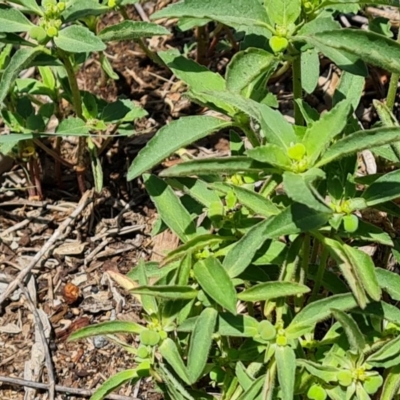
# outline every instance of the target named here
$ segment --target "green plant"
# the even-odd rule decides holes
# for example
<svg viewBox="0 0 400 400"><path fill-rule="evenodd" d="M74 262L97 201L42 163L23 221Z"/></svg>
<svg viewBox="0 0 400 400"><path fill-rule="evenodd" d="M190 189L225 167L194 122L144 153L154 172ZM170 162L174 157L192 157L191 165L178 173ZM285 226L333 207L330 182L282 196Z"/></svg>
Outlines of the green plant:
<svg viewBox="0 0 400 400"><path fill-rule="evenodd" d="M392 234L364 218L366 210L377 209L396 219L400 210L394 200L400 196L400 172L396 170L365 176L357 176L358 152L371 148L389 161L397 162L398 123L384 103L374 102L383 122L369 130L361 130L354 114L362 93L367 70L364 62L384 68L396 75L400 72L400 45L385 35L369 31L342 29L334 18L335 10L358 9L364 2L277 0L262 2L258 0L184 0L156 13L153 18L169 17L190 18L194 24L214 19L246 34L240 51L230 61L224 78L173 50L159 53L162 60L189 88L188 95L194 101L220 112L221 117L201 116L183 117L162 128L138 155L128 173L129 180L141 176L164 224L180 238L182 245L167 255L161 264L142 262L126 276L112 272L112 277L141 302L146 325L110 321L72 333L71 340L102 334L114 335L120 331L139 335L141 344L138 349L123 344L135 357L138 367L109 378L92 398L97 400L122 383L152 375L167 399L224 399L229 400L278 399L394 399L400 389L399 348L400 310L391 302L400 300L400 277L376 263L362 248L369 244L379 245L398 259L398 242ZM146 172L167 157L204 136L229 128L231 157L186 161L164 170L157 177ZM321 115L304 101L303 92L311 93L317 85L320 51L344 71L334 96L332 109ZM282 69L292 68L295 124L290 124L279 111L272 109L277 103L265 85L273 74L279 74ZM244 134L249 144L247 149L240 134Z"/></svg>
<svg viewBox="0 0 400 400"><path fill-rule="evenodd" d="M0 85L0 99L2 118L12 134L0 136L0 151L4 154L10 154L27 167L29 180L37 187L31 194L41 197L40 180L36 149L37 145L55 158L58 165L62 164L76 169L79 187L82 192L86 190L84 175L86 168L86 151L90 155L96 189L101 190L103 179L99 153L104 147L99 149L93 138L109 133L108 140L116 135L129 135L135 133L131 122L147 113L123 97L111 104L89 92L79 90L76 75L81 65L94 53L98 53L103 73L111 79L119 79L113 70L104 52L107 42L125 40L137 40L150 56L152 52L146 48L142 39L149 36L168 34L166 29L153 23L130 21L125 10L126 6L137 2L137 0L112 0L108 1L86 0L72 0L68 1L44 0L40 5L34 0L18 0L0 3L0 42L2 46L0 57L1 78ZM72 165L61 158L59 151L62 137L70 135L79 136L76 163ZM125 17L124 21L100 30L98 27L101 16L113 10L120 12ZM49 149L39 137L56 135L56 151ZM31 67L35 68L34 78L25 78L20 75L22 71ZM47 133L48 125L55 118L58 125L54 134ZM61 106L62 100L68 101L72 107L68 110Z"/></svg>

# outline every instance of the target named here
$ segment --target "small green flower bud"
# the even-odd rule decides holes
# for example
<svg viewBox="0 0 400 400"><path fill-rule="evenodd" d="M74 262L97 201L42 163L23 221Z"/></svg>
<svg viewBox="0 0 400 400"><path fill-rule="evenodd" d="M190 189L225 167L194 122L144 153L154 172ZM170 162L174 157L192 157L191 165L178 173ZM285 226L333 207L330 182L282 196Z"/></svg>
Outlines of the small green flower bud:
<svg viewBox="0 0 400 400"><path fill-rule="evenodd" d="M53 26L49 26L46 30L47 36L52 37L54 37L58 35L58 30L57 28Z"/></svg>
<svg viewBox="0 0 400 400"><path fill-rule="evenodd" d="M271 48L274 53L278 53L283 52L287 48L289 43L287 39L285 37L273 36L269 39L269 44Z"/></svg>

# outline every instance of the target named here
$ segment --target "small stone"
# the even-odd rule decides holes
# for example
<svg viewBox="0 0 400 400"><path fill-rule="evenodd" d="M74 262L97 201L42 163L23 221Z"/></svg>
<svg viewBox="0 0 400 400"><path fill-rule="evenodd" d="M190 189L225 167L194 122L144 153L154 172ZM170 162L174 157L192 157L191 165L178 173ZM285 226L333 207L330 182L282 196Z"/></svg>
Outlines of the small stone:
<svg viewBox="0 0 400 400"><path fill-rule="evenodd" d="M93 345L97 348L99 349L104 347L108 344L108 340L103 336L95 336L93 339Z"/></svg>

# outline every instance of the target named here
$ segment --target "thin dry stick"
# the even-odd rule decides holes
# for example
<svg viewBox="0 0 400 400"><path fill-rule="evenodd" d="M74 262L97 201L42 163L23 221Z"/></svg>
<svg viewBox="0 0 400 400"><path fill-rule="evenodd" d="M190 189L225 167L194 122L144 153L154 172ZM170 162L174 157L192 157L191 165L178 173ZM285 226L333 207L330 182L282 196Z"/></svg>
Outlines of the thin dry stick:
<svg viewBox="0 0 400 400"><path fill-rule="evenodd" d="M143 8L140 4L134 4L134 6L137 12L143 21L148 22L150 22L150 20Z"/></svg>
<svg viewBox="0 0 400 400"><path fill-rule="evenodd" d="M35 322L38 327L39 332L45 355L46 364L49 381L48 385L49 397L50 400L55 400L55 378L51 356L50 354L47 340L45 336L43 324L41 319L33 302L27 289L20 283L19 286L26 298L30 309L34 316Z"/></svg>
<svg viewBox="0 0 400 400"><path fill-rule="evenodd" d="M29 387L39 389L48 389L48 384L40 383L18 378L0 376L0 382L16 385ZM55 385L56 392L61 392L76 395L83 397L87 397L92 396L95 390L89 390ZM139 398L133 397L113 394L109 394L104 397L104 399L117 400L140 400Z"/></svg>
<svg viewBox="0 0 400 400"><path fill-rule="evenodd" d="M30 272L45 254L46 252L50 250L57 240L61 239L65 230L82 211L85 207L93 201L90 194L93 194L93 190L89 190L91 191L86 191L82 197L77 207L65 221L61 224L59 226L37 254L33 258L29 264L23 269L20 272L14 280L9 284L7 288L0 297L0 306L8 297L24 279Z"/></svg>

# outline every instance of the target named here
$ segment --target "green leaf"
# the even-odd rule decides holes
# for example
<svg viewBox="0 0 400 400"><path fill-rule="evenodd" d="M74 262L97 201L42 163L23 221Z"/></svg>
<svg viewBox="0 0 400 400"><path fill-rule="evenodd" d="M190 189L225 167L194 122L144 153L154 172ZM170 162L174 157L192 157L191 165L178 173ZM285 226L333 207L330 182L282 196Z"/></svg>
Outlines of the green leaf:
<svg viewBox="0 0 400 400"><path fill-rule="evenodd" d="M195 383L200 378L207 363L209 353L212 343L214 330L218 314L216 310L212 308L205 308L198 318L191 336L188 354L188 373L191 379L191 383Z"/></svg>
<svg viewBox="0 0 400 400"><path fill-rule="evenodd" d="M208 208L214 203L220 202L222 204L220 198L218 194L215 190L211 190L208 186L207 183L202 180L195 178L179 178L167 180L173 187L177 188L190 196Z"/></svg>
<svg viewBox="0 0 400 400"><path fill-rule="evenodd" d="M395 366L389 370L384 383L382 390L380 399L383 400L393 400L398 392L400 388L400 365L396 365L398 366Z"/></svg>
<svg viewBox="0 0 400 400"><path fill-rule="evenodd" d="M11 0L10 3L13 3L21 5L21 6L37 15L43 16L43 11L39 5L37 4L36 0Z"/></svg>
<svg viewBox="0 0 400 400"><path fill-rule="evenodd" d="M89 133L89 128L83 120L79 118L73 117L69 117L69 118L62 120L56 130L56 133L63 136L68 136L72 135L81 136L87 136Z"/></svg>
<svg viewBox="0 0 400 400"><path fill-rule="evenodd" d="M33 48L22 48L18 49L11 59L8 65L4 71L1 77L0 86L0 103L2 103L6 97L11 87L20 73L20 72L29 67L31 63L39 54L43 53L43 50L41 46Z"/></svg>
<svg viewBox="0 0 400 400"><path fill-rule="evenodd" d="M61 14L65 22L69 22L84 18L86 17L102 15L108 12L109 8L106 6L99 4L99 2L94 0L81 0L77 1L70 2L70 5Z"/></svg>
<svg viewBox="0 0 400 400"><path fill-rule="evenodd" d="M8 7L1 3L0 8L0 33L13 33L26 32L30 30L34 25L24 15L21 11L14 7Z"/></svg>
<svg viewBox="0 0 400 400"><path fill-rule="evenodd" d="M130 122L138 118L141 118L147 115L147 112L140 107L134 104L131 100L127 99L119 99L107 104L104 108L101 113L101 119L105 122L116 122L121 121L126 122Z"/></svg>
<svg viewBox="0 0 400 400"><path fill-rule="evenodd" d="M286 28L291 24L295 23L301 12L301 0L276 0L272 1L266 1L265 5L267 13L272 23Z"/></svg>
<svg viewBox="0 0 400 400"><path fill-rule="evenodd" d="M162 263L167 264L171 262L184 257L189 252L195 253L198 251L200 251L209 246L213 246L220 243L225 242L233 241L235 237L222 236L218 236L214 234L205 234L203 235L199 235L180 246L176 249L168 253L168 254Z"/></svg>
<svg viewBox="0 0 400 400"><path fill-rule="evenodd" d="M239 203L243 205L251 210L255 213L268 217L279 214L280 210L271 200L264 197L258 193L240 186L232 185L225 185L235 193ZM220 187L217 189L220 190Z"/></svg>
<svg viewBox="0 0 400 400"><path fill-rule="evenodd" d="M254 381L250 387L237 399L240 400L252 400L260 398L258 396L261 391L265 381L266 377L265 375L262 375Z"/></svg>
<svg viewBox="0 0 400 400"><path fill-rule="evenodd" d="M269 107L263 104L258 104L261 115L260 123L265 136L269 142L278 146L284 149L288 150L293 144L298 142L298 139L296 135L293 127L284 117L280 112Z"/></svg>
<svg viewBox="0 0 400 400"><path fill-rule="evenodd" d="M310 290L307 286L294 282L275 281L277 282L268 282L255 285L250 288L245 290L237 295L240 300L252 302L264 301L281 297L294 296L303 294L309 292Z"/></svg>
<svg viewBox="0 0 400 400"><path fill-rule="evenodd" d="M354 269L365 290L368 294L373 300L378 301L381 299L381 290L379 286L375 271L375 265L372 259L369 255L364 252L360 250L345 244L343 247L345 251L351 260Z"/></svg>
<svg viewBox="0 0 400 400"><path fill-rule="evenodd" d="M331 146L317 163L315 166L320 167L345 156L368 149L395 142L399 140L400 128L398 127L382 127L373 129L355 132L339 140Z"/></svg>
<svg viewBox="0 0 400 400"><path fill-rule="evenodd" d="M175 49L157 53L159 56L172 71L176 77L188 85L193 92L203 92L208 90L219 91L225 90L225 80L220 74L212 72L204 66L199 64L194 61L183 56Z"/></svg>
<svg viewBox="0 0 400 400"><path fill-rule="evenodd" d="M400 74L400 44L393 40L382 35L377 34L371 31L354 29L341 29L337 30L320 32L306 38L306 40L318 47L322 45L341 52L346 52L354 55L360 58L365 62L394 73Z"/></svg>
<svg viewBox="0 0 400 400"><path fill-rule="evenodd" d="M286 151L282 148L275 144L267 143L268 144L251 149L247 151L248 156L257 161L270 164L278 168L285 170L291 169L292 165L291 161Z"/></svg>
<svg viewBox="0 0 400 400"><path fill-rule="evenodd" d="M158 312L158 305L156 299L151 295L146 295L144 294L140 296L140 302L144 310L148 315L157 314ZM144 286L149 285L148 273L145 262L141 258L137 267L139 285Z"/></svg>
<svg viewBox="0 0 400 400"><path fill-rule="evenodd" d="M308 157L310 158L310 163L312 166L319 157L329 146L331 142L336 136L342 132L347 122L347 118L351 110L351 105L349 101L342 101L331 110L323 114L319 120L314 122L307 128L306 133L303 139L303 142L306 148Z"/></svg>
<svg viewBox="0 0 400 400"><path fill-rule="evenodd" d="M232 123L213 117L205 116L192 116L182 118L167 125L160 129L156 134L139 153L129 169L127 179L132 180L153 167L175 151L204 137L213 132L225 128Z"/></svg>
<svg viewBox="0 0 400 400"><path fill-rule="evenodd" d="M281 346L277 345L275 351L275 357L277 364L277 373L282 395L282 400L293 400L294 396L295 375L296 371L296 358L294 350L289 346Z"/></svg>
<svg viewBox="0 0 400 400"><path fill-rule="evenodd" d="M163 358L168 362L175 372L183 381L189 385L192 383L187 370L180 355L177 347L173 340L169 338L166 338L159 347L159 351Z"/></svg>
<svg viewBox="0 0 400 400"><path fill-rule="evenodd" d="M55 44L61 49L67 52L74 53L80 53L102 51L106 49L106 45L92 32L87 28L83 26L75 25L71 25L61 30L58 35L54 39Z"/></svg>
<svg viewBox="0 0 400 400"><path fill-rule="evenodd" d="M196 0L186 0L183 2L173 4L153 14L152 19L184 17L206 18L218 21L229 26L238 27L244 26L253 27L263 25L269 21L268 15L265 9L258 0L203 0L200 2ZM270 36L270 32L266 28L260 29L258 33L262 36Z"/></svg>
<svg viewBox="0 0 400 400"><path fill-rule="evenodd" d="M396 273L380 268L376 268L375 271L376 275L379 285L383 290L387 292L392 299L396 301L400 301L400 276Z"/></svg>
<svg viewBox="0 0 400 400"><path fill-rule="evenodd" d="M340 294L338 295L334 295L321 300L316 301L309 304L300 311L294 318L286 330L285 329L287 335L294 335L302 329L302 327L309 326L311 330L315 324L329 318L332 309L338 309L342 311L348 311L358 306L357 303L352 294ZM303 331L299 334L302 335Z"/></svg>
<svg viewBox="0 0 400 400"><path fill-rule="evenodd" d="M132 40L143 38L151 37L159 35L169 35L170 33L167 29L160 25L153 23L142 21L135 21L127 20L122 22L105 28L98 33L98 37L105 42L113 41Z"/></svg>
<svg viewBox="0 0 400 400"><path fill-rule="evenodd" d="M333 316L342 326L349 342L350 349L360 355L364 349L366 345L364 337L357 324L355 320L349 315L340 310L332 309L331 311Z"/></svg>
<svg viewBox="0 0 400 400"><path fill-rule="evenodd" d="M328 238L324 238L323 241L332 257L336 262L343 276L350 287L361 308L365 308L367 301L367 297L360 277L359 277L357 268L354 264L354 259L350 255L345 245L335 240Z"/></svg>
<svg viewBox="0 0 400 400"><path fill-rule="evenodd" d="M145 329L143 326L138 324L134 322L124 321L109 321L85 327L78 330L69 335L68 340L69 341L77 340L89 337L100 335L124 333L138 334Z"/></svg>
<svg viewBox="0 0 400 400"><path fill-rule="evenodd" d="M368 206L372 207L378 204L386 202L400 197L400 170L396 170L391 172L387 173L379 178L367 188L364 192L362 196L367 202Z"/></svg>
<svg viewBox="0 0 400 400"><path fill-rule="evenodd" d="M162 177L170 177L194 175L221 174L233 174L236 172L263 172L267 175L276 171L273 167L268 164L261 163L244 156L236 156L232 157L214 158L197 160L181 163L162 171L159 175Z"/></svg>
<svg viewBox="0 0 400 400"><path fill-rule="evenodd" d="M319 77L319 57L318 52L314 49L309 49L302 52L301 55L301 80L302 86L305 91L310 94L314 91L317 86Z"/></svg>
<svg viewBox="0 0 400 400"><path fill-rule="evenodd" d="M102 191L103 187L103 171L100 158L99 159L97 148L91 138L88 138L87 141L88 149L91 161L92 172L94 180L96 193L100 193Z"/></svg>
<svg viewBox="0 0 400 400"><path fill-rule="evenodd" d="M109 394L120 386L126 382L133 380L138 380L139 376L136 367L135 369L131 369L120 372L114 375L110 378L105 381L95 392L91 397L90 400L102 400Z"/></svg>
<svg viewBox="0 0 400 400"><path fill-rule="evenodd" d="M264 50L256 48L247 48L246 50L237 52L232 58L227 67L226 74L226 89L234 93L242 94L246 97L249 97L244 93L241 92L257 78L264 74L272 73L275 70L277 63L276 57L270 53ZM215 87L210 89L215 90Z"/></svg>
<svg viewBox="0 0 400 400"><path fill-rule="evenodd" d="M335 90L333 98L333 104L335 105L342 101L346 99L351 105L353 110L356 110L361 99L364 88L365 82L365 78L361 76L354 75L345 71L341 75L339 83Z"/></svg>
<svg viewBox="0 0 400 400"><path fill-rule="evenodd" d="M316 377L322 380L327 383L333 382L337 382L337 377L338 369L332 366L327 365L323 365L309 360L301 359L297 359L296 362L297 365L306 369L311 375Z"/></svg>
<svg viewBox="0 0 400 400"><path fill-rule="evenodd" d="M196 232L196 228L188 211L183 206L180 200L169 186L162 180L152 175L145 174L144 177L145 186L162 219L166 224L183 242L187 242Z"/></svg>
<svg viewBox="0 0 400 400"><path fill-rule="evenodd" d="M256 319L247 315L234 315L229 313L223 312L219 313L216 330L221 336L244 337L254 337L258 332L258 327L259 323ZM177 329L178 332L192 332L198 318L198 316L186 319Z"/></svg>
<svg viewBox="0 0 400 400"><path fill-rule="evenodd" d="M272 238L278 238L283 235L287 235L317 229L324 225L327 221L329 217L329 213L324 213L318 212L302 204L294 203L279 214L268 219L269 224L267 224L266 233L267 237Z"/></svg>
<svg viewBox="0 0 400 400"><path fill-rule="evenodd" d="M210 257L204 260L199 260L193 267L194 276L202 288L213 300L233 314L236 314L236 301L237 303L236 291L231 280L231 279L217 258Z"/></svg>
<svg viewBox="0 0 400 400"><path fill-rule="evenodd" d="M182 299L186 299L190 300L196 297L199 292L189 286L177 286L179 285L169 286L157 285L155 286L140 286L134 289L131 289L131 292L136 294L153 296L162 298L167 299L175 299L173 300Z"/></svg>
<svg viewBox="0 0 400 400"><path fill-rule="evenodd" d="M299 174L294 173L289 171L285 171L283 175L283 183L285 191L289 198L301 204L303 204L316 211L329 214L333 212L323 201L316 196L316 191L314 187L307 181L307 176Z"/></svg>
<svg viewBox="0 0 400 400"><path fill-rule="evenodd" d="M250 265L255 254L267 239L265 233L267 232L266 228L269 224L269 220L265 220L255 225L238 241L232 246L226 255L223 262L223 266L230 277L233 278L239 275Z"/></svg>
<svg viewBox="0 0 400 400"><path fill-rule="evenodd" d="M388 342L377 351L367 358L366 362L372 366L388 368L395 366L399 364L400 356L400 336L398 336Z"/></svg>

